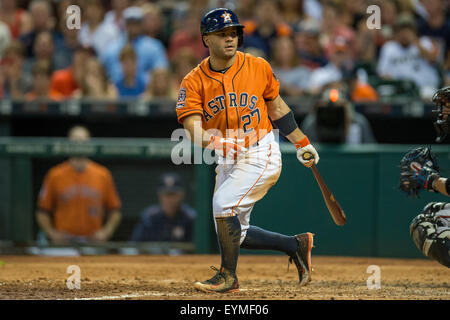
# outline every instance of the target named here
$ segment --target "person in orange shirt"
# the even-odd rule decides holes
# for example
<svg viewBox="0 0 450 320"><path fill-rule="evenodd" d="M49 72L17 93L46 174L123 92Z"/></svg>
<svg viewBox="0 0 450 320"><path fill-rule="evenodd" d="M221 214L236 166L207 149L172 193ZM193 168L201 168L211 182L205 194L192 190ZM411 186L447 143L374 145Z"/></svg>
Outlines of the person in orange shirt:
<svg viewBox="0 0 450 320"><path fill-rule="evenodd" d="M66 161L50 169L45 178L38 199L36 216L38 225L53 242L80 241L104 241L109 240L120 223L121 217L121 203L110 171L105 167L86 158L78 157L71 157ZM86 127L76 126L69 131L69 139L74 142L84 142L90 138L90 134Z"/></svg>
<svg viewBox="0 0 450 320"><path fill-rule="evenodd" d="M86 73L86 61L95 54L94 53L93 49L87 47L79 46L74 52L71 66L65 69L57 70L53 72L51 79L51 89L61 94L66 98L71 98L74 94L78 94L81 88L83 82L83 78Z"/></svg>
<svg viewBox="0 0 450 320"><path fill-rule="evenodd" d="M255 6L255 18L244 22L245 29L243 30L246 37L243 44L244 48L257 48L264 51L266 57L271 58L271 54L273 49L272 43L276 38L286 36L292 36L293 31L290 25L279 19L280 15L279 9L276 1L268 0L261 1L258 1L258 5Z"/></svg>
<svg viewBox="0 0 450 320"><path fill-rule="evenodd" d="M225 8L218 8L206 13L201 22L201 32L204 45L209 49L210 55L184 77L180 87L176 108L178 121L182 124L188 137L197 144L212 150L219 156L219 163L216 169L216 183L212 203L212 208L221 258L221 267L211 279L195 283L194 287L200 291L225 293L240 291L236 271L240 248L276 250L286 253L297 267L300 286L305 285L311 280L311 251L313 244L313 234L309 232L290 236L269 231L249 224L250 216L256 202L262 199L279 178L281 171L281 154L278 141L273 131L272 122L288 140L296 146L298 160L308 168L319 161L319 155L308 139L299 129L292 111L279 95L279 82L276 78L269 63L263 59L236 50L242 45L244 35L243 28L234 12Z"/></svg>

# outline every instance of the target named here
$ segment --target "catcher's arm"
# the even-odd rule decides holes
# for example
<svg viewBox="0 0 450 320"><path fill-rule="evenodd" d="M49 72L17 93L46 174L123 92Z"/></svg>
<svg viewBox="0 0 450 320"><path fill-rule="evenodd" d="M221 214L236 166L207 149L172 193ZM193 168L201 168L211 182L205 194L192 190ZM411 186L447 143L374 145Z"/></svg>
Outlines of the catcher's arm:
<svg viewBox="0 0 450 320"><path fill-rule="evenodd" d="M432 188L436 191L441 193L447 196L450 196L449 190L450 188L450 181L448 178L444 178L440 177L435 180L434 180L432 184Z"/></svg>

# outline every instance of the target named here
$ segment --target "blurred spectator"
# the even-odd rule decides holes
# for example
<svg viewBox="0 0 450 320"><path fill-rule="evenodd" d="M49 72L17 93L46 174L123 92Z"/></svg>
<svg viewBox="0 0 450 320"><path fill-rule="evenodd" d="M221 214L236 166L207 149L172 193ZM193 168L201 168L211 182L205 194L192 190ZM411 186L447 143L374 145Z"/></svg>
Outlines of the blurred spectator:
<svg viewBox="0 0 450 320"><path fill-rule="evenodd" d="M288 37L278 37L273 44L273 50L271 64L274 73L280 82L280 94L288 96L301 96L309 86L309 79L312 72L306 67L299 65L299 59L292 38Z"/></svg>
<svg viewBox="0 0 450 320"><path fill-rule="evenodd" d="M79 45L78 39L79 29L75 28L67 28L67 20L68 16L67 12L67 8L72 5L76 5L81 6L83 0L59 0L56 5L56 16L57 24L55 28L58 34L59 40L55 42L55 53L57 53L57 63L59 67L64 69L70 67L72 63L73 55L75 51Z"/></svg>
<svg viewBox="0 0 450 320"><path fill-rule="evenodd" d="M116 24L112 24L104 23L104 14L105 16L104 7L101 0L89 0L82 9L84 21L78 34L78 41L82 46L94 48L98 56L103 55L105 48L112 42L121 36L121 32L119 28Z"/></svg>
<svg viewBox="0 0 450 320"><path fill-rule="evenodd" d="M300 59L300 64L301 64L311 69L316 69L316 68L325 66L328 62L320 43L320 23L316 20L307 20L297 25L296 30L297 30L294 34L295 45Z"/></svg>
<svg viewBox="0 0 450 320"><path fill-rule="evenodd" d="M171 61L174 74L173 76L174 80L174 86L178 92L178 90L180 85L183 79L192 69L198 65L200 61L197 58L195 54L190 47L180 48Z"/></svg>
<svg viewBox="0 0 450 320"><path fill-rule="evenodd" d="M57 45L56 43L55 52L55 64L57 67L57 69L64 69L69 67L72 63L73 55L76 49L79 45L78 39L78 35L79 31L75 29L64 28L62 30L62 37L63 35L62 41Z"/></svg>
<svg viewBox="0 0 450 320"><path fill-rule="evenodd" d="M381 29L377 33L377 38L376 43L378 51L384 43L393 39L394 35L394 26L401 9L399 4L397 0L385 0L379 2L381 17Z"/></svg>
<svg viewBox="0 0 450 320"><path fill-rule="evenodd" d="M58 47L62 39L62 35L55 30L56 25L56 21L52 8L50 1L40 0L32 0L29 5L28 11L30 12L32 20L33 28L31 31L20 36L20 41L24 44L26 52L26 57L32 57L33 55L34 42L38 34L44 31L50 32L52 36L54 45Z"/></svg>
<svg viewBox="0 0 450 320"><path fill-rule="evenodd" d="M164 46L162 45L161 41L149 37L142 34L142 25L143 13L141 8L137 7L129 7L123 13L126 23L126 37L119 39L107 47L104 54L101 59L111 81L115 83L123 76L123 73L120 62L120 52L127 42L128 43L132 44L137 56L137 68L146 74L146 84L149 80L148 74L153 70L159 68L168 68L168 62Z"/></svg>
<svg viewBox="0 0 450 320"><path fill-rule="evenodd" d="M147 86L146 90L142 97L145 100L149 100L153 98L164 98L171 99L175 100L178 95L178 89L180 88L175 88L172 86L170 70L166 69L155 69L152 73L150 82Z"/></svg>
<svg viewBox="0 0 450 320"><path fill-rule="evenodd" d="M123 16L124 10L131 5L131 0L111 0L111 10L106 13L103 22L108 25L112 28L118 28L124 36L126 32L126 25L125 20Z"/></svg>
<svg viewBox="0 0 450 320"><path fill-rule="evenodd" d="M439 86L440 82L439 76L434 66L437 59L437 49L427 37L418 38L414 19L409 14L402 14L397 19L394 33L395 39L386 43L381 49L377 67L378 75L386 79L405 80L414 82L421 91L421 96L428 96L431 92L435 92Z"/></svg>
<svg viewBox="0 0 450 320"><path fill-rule="evenodd" d="M14 99L21 99L31 89L32 81L31 73L27 74L23 72L23 68L25 59L23 46L18 40L14 40L6 47L0 64L1 66L3 77L3 97L8 97Z"/></svg>
<svg viewBox="0 0 450 320"><path fill-rule="evenodd" d="M170 241L185 242L189 242L193 241L196 214L195 210L183 202L185 194L183 183L179 175L174 173L166 173L161 176L158 188L158 192L159 204L152 205L145 209L140 216L140 220L135 226L131 237L131 241L141 242L142 241L162 241L166 242Z"/></svg>
<svg viewBox="0 0 450 320"><path fill-rule="evenodd" d="M271 43L273 39L282 36L289 36L292 34L292 30L289 25L285 23L281 20L279 11L276 3L270 0L258 1L258 4L255 10L255 19L242 23L245 25L244 32L244 48L250 47L257 48L263 51L270 60L271 48Z"/></svg>
<svg viewBox="0 0 450 320"><path fill-rule="evenodd" d="M240 1L236 1L236 6L235 10L234 10L240 22L243 23L250 20L254 19L255 9L255 4L256 0L238 0Z"/></svg>
<svg viewBox="0 0 450 320"><path fill-rule="evenodd" d="M365 20L360 20L356 29L355 44L355 54L354 58L356 62L372 65L377 58L378 52L377 42L379 33L377 29L371 29L367 28Z"/></svg>
<svg viewBox="0 0 450 320"><path fill-rule="evenodd" d="M316 20L321 21L322 13L322 7L321 0L303 0L303 8L306 16L312 19Z"/></svg>
<svg viewBox="0 0 450 320"><path fill-rule="evenodd" d="M121 203L111 173L107 168L85 157L70 157L68 160L50 169L46 175L38 199L36 216L38 225L52 242L79 241L105 241L111 238L121 219ZM90 132L84 126L75 126L69 130L69 140L73 143L84 143L90 139Z"/></svg>
<svg viewBox="0 0 450 320"><path fill-rule="evenodd" d="M27 11L17 7L17 0L2 0L0 3L0 21L4 22L9 28L10 34L13 39L17 39L21 35L25 34L31 31L33 27L32 19Z"/></svg>
<svg viewBox="0 0 450 320"><path fill-rule="evenodd" d="M325 52L325 56L328 58L330 55L336 38L344 38L346 41L350 50L349 53L353 57L354 51L355 31L351 28L345 25L343 21L343 12L344 8L341 2L334 0L327 0L323 5L322 29L320 42Z"/></svg>
<svg viewBox="0 0 450 320"><path fill-rule="evenodd" d="M358 26L362 20L363 21L366 22L366 10L368 5L366 4L365 0L353 0L351 1L341 1L342 9L342 15L340 18L341 22L348 27L354 30L358 29Z"/></svg>
<svg viewBox="0 0 450 320"><path fill-rule="evenodd" d="M367 73L364 68L356 68L356 69L351 77L348 82L348 90L350 94L351 101L355 103L360 103L375 102L379 100L379 96L377 92L369 83L369 78Z"/></svg>
<svg viewBox="0 0 450 320"><path fill-rule="evenodd" d="M146 88L146 84L144 74L137 69L137 59L136 54L133 48L129 43L122 48L120 55L120 59L122 67L123 72L123 76L119 81L115 83L116 89L117 87L119 97L123 98L138 97L143 94Z"/></svg>
<svg viewBox="0 0 450 320"><path fill-rule="evenodd" d="M62 94L65 98L69 98L81 88L84 76L85 76L86 62L93 53L92 49L79 46L74 52L71 66L65 69L55 71L52 76L51 87L54 90Z"/></svg>
<svg viewBox="0 0 450 320"><path fill-rule="evenodd" d="M165 17L159 3L146 3L141 6L143 13L143 34L144 34L152 38L157 39L161 41L165 47L169 47L169 39L173 31L172 29L172 25L170 22L170 20Z"/></svg>
<svg viewBox="0 0 450 320"><path fill-rule="evenodd" d="M33 67L37 62L46 63L50 71L52 71L55 69L54 52L54 45L51 33L47 31L42 31L37 34L34 43L33 51L33 55L26 60L24 67L24 72L30 74Z"/></svg>
<svg viewBox="0 0 450 320"><path fill-rule="evenodd" d="M3 54L5 49L9 44L11 41L11 35L8 26L4 23L0 21L0 60L3 56Z"/></svg>
<svg viewBox="0 0 450 320"><path fill-rule="evenodd" d="M436 43L439 51L438 56L438 61L442 63L444 60L446 51L450 49L450 20L447 16L448 12L450 9L448 1L440 0L427 0L421 2L425 9L427 14L426 18L420 16L416 19L418 34L420 36L427 36Z"/></svg>
<svg viewBox="0 0 450 320"><path fill-rule="evenodd" d="M330 54L329 63L325 66L314 70L311 75L309 90L311 94L318 94L324 87L333 83L345 82L349 79L354 71L354 65L348 44L345 38L336 38L330 50Z"/></svg>
<svg viewBox="0 0 450 320"><path fill-rule="evenodd" d="M84 73L81 79L81 91L74 96L82 95L80 97L86 98L103 99L116 99L118 95L116 87L110 82L102 65L100 61L96 57L92 56L88 60L84 62L86 65Z"/></svg>
<svg viewBox="0 0 450 320"><path fill-rule="evenodd" d="M193 14L189 14L183 24L183 28L175 31L170 38L168 50L169 58L172 59L181 48L187 47L191 48L196 55L199 60L201 60L207 56L208 52L207 48L203 46L202 37L200 31L200 25L201 17Z"/></svg>
<svg viewBox="0 0 450 320"><path fill-rule="evenodd" d="M268 59L264 51L258 48L251 47L247 47L244 49L244 53L248 53L255 57L260 57L266 60Z"/></svg>
<svg viewBox="0 0 450 320"><path fill-rule="evenodd" d="M51 89L50 85L51 75L51 71L48 64L44 61L38 61L33 65L32 70L32 90L25 95L26 99L30 101L32 100L39 99L61 100L63 97L60 93L56 91Z"/></svg>
<svg viewBox="0 0 450 320"><path fill-rule="evenodd" d="M333 88L325 91L321 96L315 105L311 113L307 115L301 124L300 129L307 135L311 142L326 143L345 143L349 144L376 143L370 124L365 116L355 111L351 103L342 91Z"/></svg>
<svg viewBox="0 0 450 320"><path fill-rule="evenodd" d="M308 18L304 12L304 0L276 0L279 9L280 15L282 20L286 23L292 28L293 28L299 23L304 20Z"/></svg>

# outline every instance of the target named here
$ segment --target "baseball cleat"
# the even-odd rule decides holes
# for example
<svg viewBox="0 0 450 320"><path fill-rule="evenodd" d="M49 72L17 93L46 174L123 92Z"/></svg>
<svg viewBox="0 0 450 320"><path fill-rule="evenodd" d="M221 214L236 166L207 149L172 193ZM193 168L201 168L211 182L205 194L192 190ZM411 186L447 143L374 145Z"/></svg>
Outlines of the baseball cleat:
<svg viewBox="0 0 450 320"><path fill-rule="evenodd" d="M220 270L212 266L211 269L215 270L216 274L210 279L203 282L196 282L194 285L196 289L206 292L229 293L235 292L239 292L239 285L238 280L236 275L223 268Z"/></svg>
<svg viewBox="0 0 450 320"><path fill-rule="evenodd" d="M289 261L290 263L294 262L297 268L299 276L299 282L300 286L304 286L311 281L311 273L312 269L311 264L311 251L313 247L313 240L314 234L309 232L301 234L295 236L298 242L298 248L294 255L290 256Z"/></svg>

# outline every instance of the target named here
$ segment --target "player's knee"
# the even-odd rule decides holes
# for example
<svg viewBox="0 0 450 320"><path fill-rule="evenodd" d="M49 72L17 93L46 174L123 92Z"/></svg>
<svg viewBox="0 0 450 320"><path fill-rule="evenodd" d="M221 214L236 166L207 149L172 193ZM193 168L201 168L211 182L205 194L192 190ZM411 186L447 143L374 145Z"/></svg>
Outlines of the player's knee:
<svg viewBox="0 0 450 320"><path fill-rule="evenodd" d="M220 217L227 216L231 214L232 214L232 208L226 203L226 199L222 196L219 194L214 194L212 204L214 217Z"/></svg>

